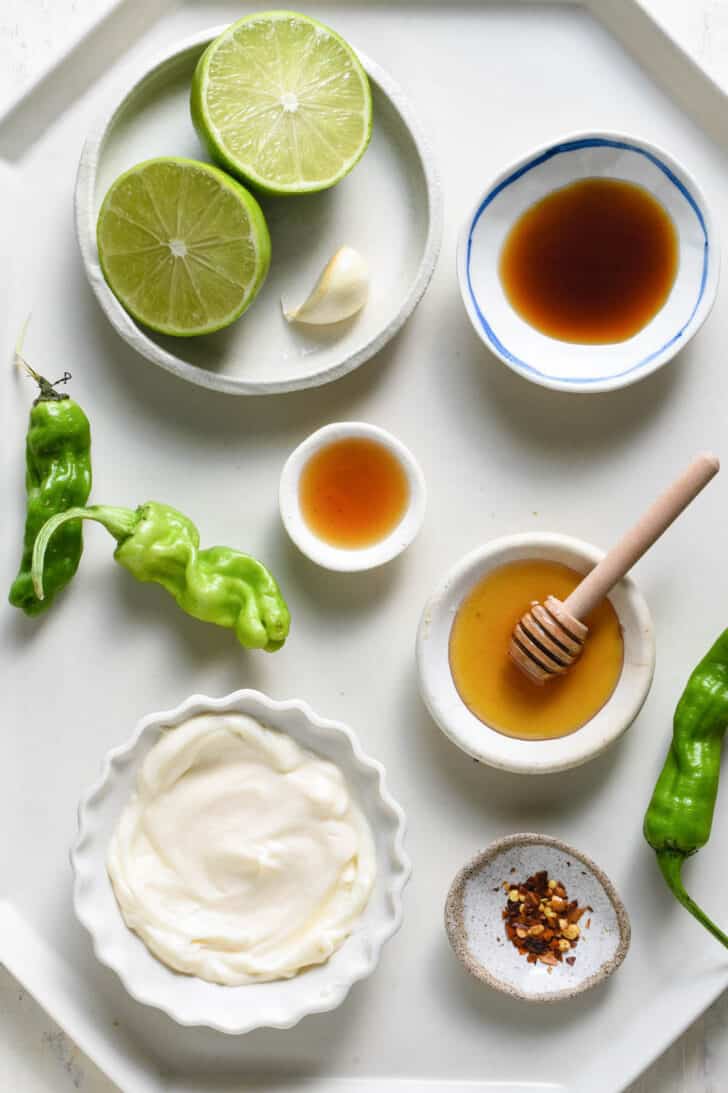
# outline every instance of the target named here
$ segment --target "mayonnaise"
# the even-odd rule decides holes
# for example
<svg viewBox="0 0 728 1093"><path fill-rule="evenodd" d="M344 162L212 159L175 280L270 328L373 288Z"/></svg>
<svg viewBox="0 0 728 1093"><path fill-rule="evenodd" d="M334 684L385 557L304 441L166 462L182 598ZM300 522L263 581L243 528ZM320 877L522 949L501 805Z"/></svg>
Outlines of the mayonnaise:
<svg viewBox="0 0 728 1093"><path fill-rule="evenodd" d="M372 834L338 767L298 745L293 739L240 714L199 715L165 732L141 765L135 792L121 816L109 849L107 867L124 919L160 960L176 970L227 986L293 977L303 967L324 962L345 941L366 905L375 880L376 862Z"/></svg>

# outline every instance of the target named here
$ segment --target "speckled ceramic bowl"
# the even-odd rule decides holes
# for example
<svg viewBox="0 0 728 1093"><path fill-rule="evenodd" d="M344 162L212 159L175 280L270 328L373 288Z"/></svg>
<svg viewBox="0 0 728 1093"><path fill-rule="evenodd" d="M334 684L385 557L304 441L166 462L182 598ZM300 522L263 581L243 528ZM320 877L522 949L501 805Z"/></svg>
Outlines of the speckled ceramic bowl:
<svg viewBox="0 0 728 1093"><path fill-rule="evenodd" d="M592 860L572 847L552 837L523 832L498 840L477 855L459 871L450 888L445 907L445 927L453 951L470 974L497 990L529 1002L547 1002L570 998L599 984L620 966L629 948L631 932L628 914L611 881ZM530 876L546 868L550 877L563 883L569 897L590 908L580 922L581 938L574 952L575 962L570 966L564 962L551 968L541 963L529 964L505 935L502 913L505 903L504 881L521 884Z"/></svg>

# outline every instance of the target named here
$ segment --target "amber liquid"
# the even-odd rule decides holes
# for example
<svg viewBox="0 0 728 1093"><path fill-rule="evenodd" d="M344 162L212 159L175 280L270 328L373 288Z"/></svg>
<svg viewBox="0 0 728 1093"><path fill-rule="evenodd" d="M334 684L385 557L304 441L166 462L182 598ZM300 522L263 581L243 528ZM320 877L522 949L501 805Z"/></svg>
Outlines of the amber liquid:
<svg viewBox="0 0 728 1093"><path fill-rule="evenodd" d="M540 686L527 679L508 657L509 642L515 625L534 600L543 602L550 593L563 601L583 577L568 567L553 562L535 559L505 565L489 573L464 599L456 615L450 635L450 668L460 697L480 721L506 735L526 739L548 739L568 735L586 724L608 700L620 677L623 659L623 642L619 621L609 600L603 601L586 621L590 630L582 654L566 675Z"/></svg>
<svg viewBox="0 0 728 1093"><path fill-rule="evenodd" d="M304 520L318 537L335 546L354 549L368 546L386 537L398 524L405 512L409 497L409 484L401 463L387 448L375 441L363 438L351 438L331 443L313 455L304 468L300 479L299 498Z"/></svg>
<svg viewBox="0 0 728 1093"><path fill-rule="evenodd" d="M625 341L643 328L663 306L673 285L678 265L678 241L672 218L647 190L634 184L614 179L588 178L555 191L526 210L511 229L502 248L499 273L508 301L525 321L548 336L568 342L601 344Z"/></svg>

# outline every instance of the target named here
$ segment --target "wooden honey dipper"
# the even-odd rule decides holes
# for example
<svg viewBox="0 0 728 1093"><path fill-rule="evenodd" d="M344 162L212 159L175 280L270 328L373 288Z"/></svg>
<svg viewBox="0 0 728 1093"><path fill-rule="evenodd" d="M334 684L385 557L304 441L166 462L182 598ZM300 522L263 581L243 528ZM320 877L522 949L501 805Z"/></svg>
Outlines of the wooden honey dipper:
<svg viewBox="0 0 728 1093"><path fill-rule="evenodd" d="M518 667L534 682L541 684L568 671L580 654L588 633L588 627L580 620L586 617L666 530L716 474L720 466L719 459L709 452L698 455L668 489L652 503L639 520L588 574L563 603L554 596L548 596L543 605L535 602L518 623L511 638L509 654Z"/></svg>

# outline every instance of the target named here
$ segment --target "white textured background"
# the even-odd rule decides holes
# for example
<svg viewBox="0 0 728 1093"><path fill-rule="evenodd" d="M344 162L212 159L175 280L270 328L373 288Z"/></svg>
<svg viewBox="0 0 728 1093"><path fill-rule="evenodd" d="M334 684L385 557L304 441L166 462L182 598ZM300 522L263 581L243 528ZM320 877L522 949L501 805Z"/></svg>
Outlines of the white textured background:
<svg viewBox="0 0 728 1093"><path fill-rule="evenodd" d="M78 1089L90 1093L114 1093L115 1088L57 1027L7 973L0 969L0 1089L9 1093L64 1093ZM0 0L0 113L84 31L117 4L118 0ZM725 1093L728 1089L728 1042L724 1034L728 1025L728 993L671 1048L628 1093ZM728 0L640 0L727 90L728 88Z"/></svg>

